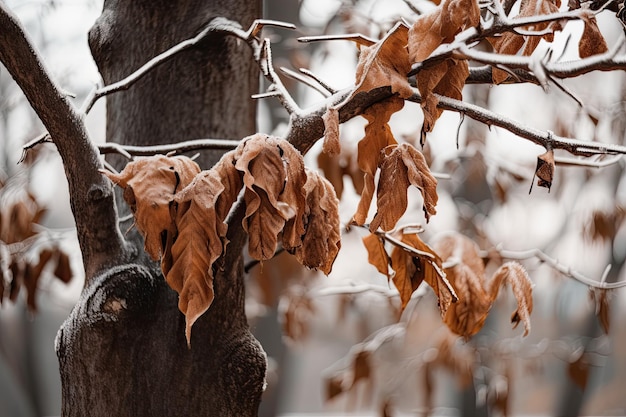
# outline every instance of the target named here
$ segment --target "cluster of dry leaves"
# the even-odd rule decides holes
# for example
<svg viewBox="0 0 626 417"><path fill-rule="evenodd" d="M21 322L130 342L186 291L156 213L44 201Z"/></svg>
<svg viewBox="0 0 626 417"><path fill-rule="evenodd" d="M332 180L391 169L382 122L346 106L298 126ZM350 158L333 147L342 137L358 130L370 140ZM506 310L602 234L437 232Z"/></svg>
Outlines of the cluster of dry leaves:
<svg viewBox="0 0 626 417"><path fill-rule="evenodd" d="M241 141L236 149L226 154L213 168L203 171L190 158L158 156L138 159L129 163L120 174L103 173L124 189L124 197L134 214L137 228L145 237L145 249L154 260L161 259L161 267L168 283L179 295L179 308L185 314L187 323L186 334L189 343L193 323L208 309L214 298L213 286L216 264L228 244L226 220L242 189L245 209L242 225L248 236L248 249L251 257L258 260L268 260L274 256L279 243L304 266L329 273L340 247L338 202L333 188L327 180L305 167L300 153L285 140L261 134L257 134Z"/></svg>
<svg viewBox="0 0 626 417"><path fill-rule="evenodd" d="M286 141L260 134L244 139L236 150L228 153L211 169L203 171L188 158L160 156L134 160L119 174L104 173L115 183L124 188L124 197L134 213L136 225L145 238L145 250L156 260L160 259L163 272L170 286L179 293L179 307L186 317L188 342L192 324L212 304L214 269L227 244L227 218L242 188L245 207L243 227L248 234L250 255L257 260L272 259L279 243L303 265L329 273L340 246L340 237L336 190L341 192L341 176L346 172L352 176L361 196L352 223L365 226L376 193L376 212L369 222L370 235L364 240L372 263L393 282L400 292L403 308L419 284L425 280L438 296L442 318L452 331L467 338L479 331L503 283L509 283L518 301L518 309L512 316L513 323L523 322L527 334L530 328L529 316L532 310L531 284L524 269L517 263L505 263L488 281L475 244L463 236L451 235L429 247L414 233L395 232L400 243L388 254L380 231L391 231L408 208L407 189L412 185L421 192L426 221L436 213L437 183L422 153L409 143L398 143L389 125L391 116L403 108L405 100L417 94L407 76L416 63L422 64L415 77L423 112L422 143L441 115L437 95L460 99L469 71L469 61L459 54L447 54L431 60L431 56L441 45L450 44L463 31L480 26L481 17L478 0L442 0L432 12L420 16L411 27L399 22L378 42L356 37L360 52L354 89L344 102L328 108L323 118L325 126L323 150L328 169L340 154L339 111L343 105L360 93L388 87L395 95L368 107L362 115L368 122L354 162L363 176L354 175L354 170L338 168L333 185L304 166L302 156ZM563 23L557 21L529 25L522 30L540 35L506 32L487 40L498 54L531 55L541 39L552 41L554 31L561 30ZM585 30L579 45L581 58L606 51L606 44L591 12L584 15ZM517 18L558 12L559 1L522 0ZM536 171L540 186L550 187L554 173L554 154L549 148L539 159ZM494 83L506 82L512 74L504 68L493 68Z"/></svg>
<svg viewBox="0 0 626 417"><path fill-rule="evenodd" d="M0 182L0 200L2 204L0 210L0 305L5 298L13 302L16 301L21 289L25 289L28 308L33 312L37 310L36 296L40 279L46 268L52 269L53 275L64 283L69 282L73 276L68 255L59 247L58 242L51 241L36 227L45 212L45 208L41 206L29 190L7 190L12 187Z"/></svg>
<svg viewBox="0 0 626 417"><path fill-rule="evenodd" d="M533 307L532 292L532 283L524 268L518 262L507 262L500 266L489 280L485 273L485 261L481 258L479 248L470 238L455 232L445 234L435 239L432 248L421 240L415 232L401 228L391 236L384 234L370 234L362 239L367 249L369 262L392 281L399 291L403 308L407 305L413 293L423 281L429 284L437 295L442 319L451 331L467 339L480 331L491 308L504 284L509 284L517 300L518 308L510 317L514 327L522 321L525 335L530 331L530 316ZM393 245L390 255L385 246L385 239L401 243Z"/></svg>

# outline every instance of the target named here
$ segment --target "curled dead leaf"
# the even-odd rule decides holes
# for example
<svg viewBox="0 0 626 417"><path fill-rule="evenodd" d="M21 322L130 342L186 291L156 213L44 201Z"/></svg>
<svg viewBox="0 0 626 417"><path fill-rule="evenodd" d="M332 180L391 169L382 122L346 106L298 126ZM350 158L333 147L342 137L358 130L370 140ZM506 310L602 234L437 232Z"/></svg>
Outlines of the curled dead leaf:
<svg viewBox="0 0 626 417"><path fill-rule="evenodd" d="M422 154L411 145L405 143L394 148L384 159L381 165L381 171L379 179L377 195L377 212L370 225L370 231L374 231L380 227L386 231L393 229L400 218L405 212L408 204L407 193L408 186L412 185L419 189L423 198L423 209L427 222L431 215L437 214L435 208L438 198L436 190L437 181L431 173Z"/></svg>
<svg viewBox="0 0 626 417"><path fill-rule="evenodd" d="M530 316L533 307L532 294L532 283L524 268L516 262L508 262L498 268L490 282L486 282L484 265L478 245L466 236L454 232L445 234L436 239L433 245L434 250L439 254L444 262L452 264L445 271L450 282L457 294L459 299L447 312L444 321L451 331L468 339L482 329L490 309L498 295L500 289L505 282L510 284L518 304L517 310L513 313L511 319L515 328L519 322L523 322L525 330L524 337L530 330Z"/></svg>
<svg viewBox="0 0 626 417"><path fill-rule="evenodd" d="M389 267L391 261L385 249L383 239L375 234L371 233L368 235L363 237L362 240L367 251L368 255L368 262L375 267L381 274L386 275L390 280Z"/></svg>
<svg viewBox="0 0 626 417"><path fill-rule="evenodd" d="M546 187L550 190L553 180L555 167L554 154L552 148L544 153L538 156L536 169L535 174L538 178L537 185L541 187ZM532 184L531 189L532 191Z"/></svg>
<svg viewBox="0 0 626 417"><path fill-rule="evenodd" d="M124 198L134 215L136 226L144 238L145 250L153 260L159 260L164 250L162 236L164 232L172 233L172 224L169 206L176 192L187 186L200 171L200 167L189 158L181 156L169 157L158 155L152 157L138 158L131 162L118 174L102 171L114 184L118 185L124 189Z"/></svg>
<svg viewBox="0 0 626 417"><path fill-rule="evenodd" d="M407 250L401 247L395 246L391 254L391 266L395 273L393 281L400 294L403 310L409 301L413 292L418 288L419 284L423 281L430 285L438 299L439 308L442 318L446 316L451 304L458 299L443 270L442 260L434 250L420 239L416 233L402 234L400 241L416 251Z"/></svg>

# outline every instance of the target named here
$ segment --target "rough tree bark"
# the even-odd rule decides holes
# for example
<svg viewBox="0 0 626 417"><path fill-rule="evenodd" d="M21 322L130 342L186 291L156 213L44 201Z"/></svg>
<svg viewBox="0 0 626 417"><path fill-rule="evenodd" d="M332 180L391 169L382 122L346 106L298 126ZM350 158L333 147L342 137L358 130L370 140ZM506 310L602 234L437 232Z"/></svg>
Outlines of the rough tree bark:
<svg viewBox="0 0 626 417"><path fill-rule="evenodd" d="M101 165L78 113L56 85L52 82L14 16L0 2L0 59L9 69L45 125L64 160L85 268L86 282L81 298L57 336L56 346L61 372L64 416L256 416L265 379L266 357L257 341L251 336L245 319L242 252L246 237L241 227L241 209L234 211L229 229L230 243L214 282L215 301L207 313L194 324L190 350L184 337L185 321L177 306L177 294L166 285L158 267L146 257L138 239L121 237L110 185L97 170ZM107 139L123 144L154 145L204 137L239 139L255 132L255 104L249 96L258 91L258 71L247 46L217 34L154 70L130 89L110 97L107 103ZM90 32L90 47L106 84L119 80L162 51L198 33L213 17L225 16L246 26L261 15L261 1L176 1L106 0L102 15ZM202 155L198 163L206 169L222 155L214 151ZM122 161L113 162L120 168Z"/></svg>

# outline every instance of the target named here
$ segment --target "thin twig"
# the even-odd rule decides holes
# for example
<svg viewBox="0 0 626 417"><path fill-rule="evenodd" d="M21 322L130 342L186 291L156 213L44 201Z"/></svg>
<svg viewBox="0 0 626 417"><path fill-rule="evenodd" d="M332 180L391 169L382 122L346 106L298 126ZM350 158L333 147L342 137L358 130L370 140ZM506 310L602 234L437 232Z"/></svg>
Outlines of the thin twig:
<svg viewBox="0 0 626 417"><path fill-rule="evenodd" d="M291 70L285 67L280 67L281 71L291 78L304 84L312 88L321 94L326 98L333 94L323 88L315 82L301 74Z"/></svg>
<svg viewBox="0 0 626 417"><path fill-rule="evenodd" d="M519 260L525 260L534 258L546 264L563 275L574 279L590 287L604 289L614 289L626 287L626 281L616 282L606 282L603 280L597 281L587 277L567 266L562 264L556 259L551 257L539 249L532 249L524 251L514 251L495 248L498 254L504 258ZM480 255L483 256L487 256L487 251Z"/></svg>

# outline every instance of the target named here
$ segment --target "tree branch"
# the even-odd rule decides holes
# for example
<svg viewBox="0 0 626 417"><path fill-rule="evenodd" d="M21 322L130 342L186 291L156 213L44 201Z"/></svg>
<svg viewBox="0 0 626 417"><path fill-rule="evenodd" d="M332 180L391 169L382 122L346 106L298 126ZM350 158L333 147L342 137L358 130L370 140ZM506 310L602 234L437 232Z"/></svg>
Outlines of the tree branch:
<svg viewBox="0 0 626 417"><path fill-rule="evenodd" d="M109 181L100 174L98 170L101 166L98 153L90 140L83 120L67 97L52 80L34 47L17 18L8 8L4 2L0 3L0 59L22 90L31 105L47 129L62 158L69 186L71 204L77 228L79 242L83 256L83 260L87 277L91 277L113 259L120 259L125 246L123 238L117 226L117 215L114 204L112 187Z"/></svg>

